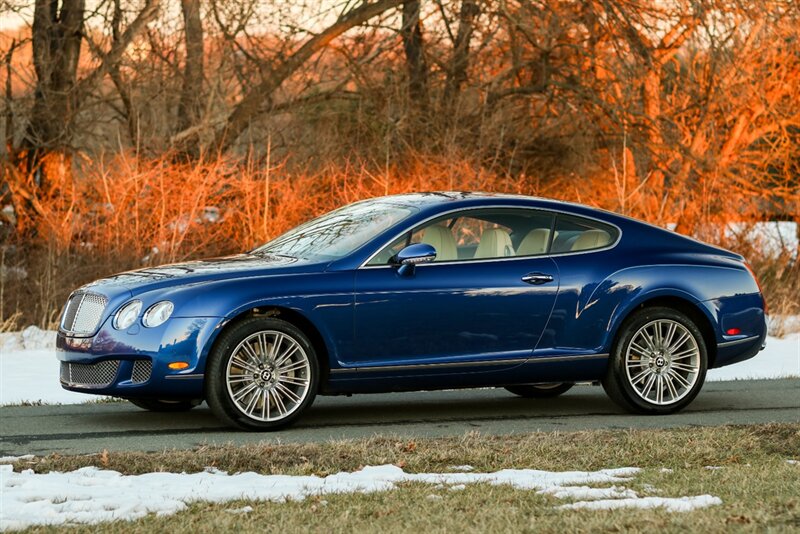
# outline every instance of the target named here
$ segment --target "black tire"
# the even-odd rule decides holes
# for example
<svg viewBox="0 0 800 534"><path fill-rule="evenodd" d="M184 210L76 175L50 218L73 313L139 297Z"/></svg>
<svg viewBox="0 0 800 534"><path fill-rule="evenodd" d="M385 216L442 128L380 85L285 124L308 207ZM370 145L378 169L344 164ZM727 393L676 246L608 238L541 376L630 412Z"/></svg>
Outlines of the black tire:
<svg viewBox="0 0 800 534"><path fill-rule="evenodd" d="M613 347L607 371L602 384L609 397L622 408L633 413L657 415L675 413L690 404L698 394L704 383L708 362L708 352L702 333L693 320L685 314L671 308L663 307L652 307L639 310L626 319L620 329ZM656 351L644 351L648 356L639 355L639 350L631 347L631 343L645 328L654 329L657 325L661 333L673 323L680 325L692 336L686 342L689 348L681 350L685 345L678 346L675 352L664 351L666 334L661 336L662 343ZM649 393L637 390L633 383L639 384L645 389L650 375L657 371L656 379L663 399L665 395L673 395L668 390L665 378L663 386L659 375L669 375L680 358L692 358L690 367L696 367L696 372L689 374L685 377L686 385L669 378L671 384L679 384L684 390L681 396L675 395L676 400L665 404L659 404L657 400L648 398ZM632 360L626 370L626 357L630 347ZM692 356L677 357L688 351ZM641 372L646 378L636 379ZM676 330L681 331L676 325Z"/></svg>
<svg viewBox="0 0 800 534"><path fill-rule="evenodd" d="M137 407L150 411L157 412L184 412L190 410L199 405L203 401L199 400L181 400L177 401L150 399L126 399Z"/></svg>
<svg viewBox="0 0 800 534"><path fill-rule="evenodd" d="M570 390L575 385L572 383L554 383L550 384L530 384L510 386L505 387L506 390L516 395L527 398L551 398L556 397Z"/></svg>
<svg viewBox="0 0 800 534"><path fill-rule="evenodd" d="M252 317L234 324L223 332L209 355L206 368L205 383L206 400L213 413L226 424L246 430L257 431L270 431L284 428L295 422L313 402L318 388L320 372L316 353L308 337L299 329L289 322L273 317ZM232 392L233 385L228 384L227 375L229 364L238 369L231 361L236 350L249 339L260 334L277 336L277 332L295 342L301 350L294 352L299 361L308 362L302 372L308 375L301 379L307 381L301 402L296 402L286 416L272 420L260 420L257 413L248 414L236 404L249 397L246 395L237 401L233 396L243 391ZM267 394L263 388L262 393L254 392L251 399L264 395L261 399L261 406L271 410L277 396L277 390L271 390ZM256 373L250 381L250 372L241 367L241 372L235 380L256 382ZM276 387L282 375L276 365L269 374ZM274 337L273 345L266 346L264 350L273 351L272 347L282 345L277 342L278 337ZM268 365L276 364L277 356ZM259 404L257 399L254 410ZM272 414L267 411L267 418Z"/></svg>

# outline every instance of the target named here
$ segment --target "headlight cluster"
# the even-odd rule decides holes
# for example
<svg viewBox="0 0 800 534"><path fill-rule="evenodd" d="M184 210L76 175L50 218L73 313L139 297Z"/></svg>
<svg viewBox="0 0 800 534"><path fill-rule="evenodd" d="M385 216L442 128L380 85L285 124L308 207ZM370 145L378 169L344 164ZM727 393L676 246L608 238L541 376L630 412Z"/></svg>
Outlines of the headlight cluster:
<svg viewBox="0 0 800 534"><path fill-rule="evenodd" d="M168 301L161 301L150 307L145 313L143 317L143 323L145 327L156 327L167 321L173 312L174 306L172 302Z"/></svg>
<svg viewBox="0 0 800 534"><path fill-rule="evenodd" d="M113 325L117 330L123 330L128 328L133 325L142 309L142 302L139 300L133 300L122 307L116 314L114 318Z"/></svg>
<svg viewBox="0 0 800 534"><path fill-rule="evenodd" d="M143 305L141 300L132 300L120 308L113 319L113 327L119 330L126 330L134 324L140 315ZM168 320L173 312L174 306L172 302L168 301L161 301L154 304L147 309L143 316L142 321L145 327L151 328L159 326Z"/></svg>

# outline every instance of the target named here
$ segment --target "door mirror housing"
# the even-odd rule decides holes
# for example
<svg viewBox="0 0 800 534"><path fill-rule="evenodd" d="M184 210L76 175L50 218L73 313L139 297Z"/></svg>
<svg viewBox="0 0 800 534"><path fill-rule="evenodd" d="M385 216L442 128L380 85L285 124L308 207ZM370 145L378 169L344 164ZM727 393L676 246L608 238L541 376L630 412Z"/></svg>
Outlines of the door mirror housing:
<svg viewBox="0 0 800 534"><path fill-rule="evenodd" d="M434 247L428 244L420 243L418 244L412 244L407 246L398 252L391 260L392 264L398 266L398 274L405 276L413 274L415 265L423 263L428 263L435 260L437 253Z"/></svg>

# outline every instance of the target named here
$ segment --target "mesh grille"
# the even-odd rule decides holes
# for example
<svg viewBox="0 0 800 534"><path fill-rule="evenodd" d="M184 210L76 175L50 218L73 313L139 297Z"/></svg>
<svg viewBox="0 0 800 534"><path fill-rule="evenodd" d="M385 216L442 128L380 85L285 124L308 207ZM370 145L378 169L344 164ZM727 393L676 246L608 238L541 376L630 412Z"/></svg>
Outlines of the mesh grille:
<svg viewBox="0 0 800 534"><path fill-rule="evenodd" d="M79 386L98 387L102 387L110 385L116 377L120 362L119 360L108 360L94 364L80 364L65 362L61 362L61 381L70 385Z"/></svg>
<svg viewBox="0 0 800 534"><path fill-rule="evenodd" d="M152 362L149 360L136 360L133 364L133 369L131 379L132 383L143 383L148 381L151 375L152 369Z"/></svg>
<svg viewBox="0 0 800 534"><path fill-rule="evenodd" d="M107 297L92 293L76 293L70 297L64 312L61 325L62 330L72 333L85 335L93 333L97 328L100 322L104 310L107 304Z"/></svg>

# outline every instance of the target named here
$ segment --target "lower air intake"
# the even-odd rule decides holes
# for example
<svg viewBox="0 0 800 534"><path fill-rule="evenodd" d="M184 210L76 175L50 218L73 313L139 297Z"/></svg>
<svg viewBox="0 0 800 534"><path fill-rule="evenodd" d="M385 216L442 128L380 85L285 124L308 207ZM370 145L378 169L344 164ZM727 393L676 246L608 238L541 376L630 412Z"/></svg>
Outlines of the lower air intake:
<svg viewBox="0 0 800 534"><path fill-rule="evenodd" d="M67 362L61 362L61 382L71 386L99 388L111 385L116 377L120 364L120 360L108 360L93 364L79 364Z"/></svg>
<svg viewBox="0 0 800 534"><path fill-rule="evenodd" d="M149 381L152 371L152 362L149 360L137 360L133 362L133 367L131 379L132 383L143 383Z"/></svg>

